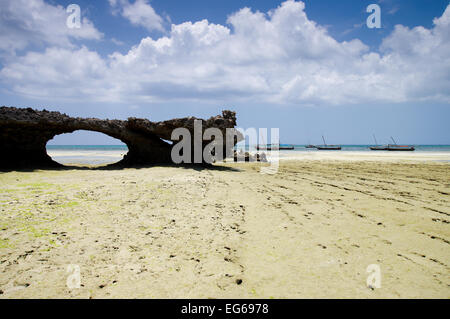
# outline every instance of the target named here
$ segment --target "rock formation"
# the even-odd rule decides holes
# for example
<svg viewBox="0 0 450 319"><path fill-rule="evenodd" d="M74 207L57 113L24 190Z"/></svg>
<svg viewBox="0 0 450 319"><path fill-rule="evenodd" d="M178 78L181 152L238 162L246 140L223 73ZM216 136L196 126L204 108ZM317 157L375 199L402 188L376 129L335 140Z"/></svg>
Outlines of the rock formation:
<svg viewBox="0 0 450 319"><path fill-rule="evenodd" d="M0 168L25 168L56 167L61 165L50 158L46 151L46 143L56 135L73 132L77 130L86 130L100 132L120 140L128 146L129 151L121 161L115 164L125 167L168 163L172 163L171 156L172 143L170 145L172 131L176 128L186 128L193 134L195 117L180 118L159 122L152 122L147 119L131 118L127 120L105 120L94 118L76 118L57 112L39 111L28 108L0 107ZM218 128L225 138L233 138L233 146L242 139L242 135L235 129L236 121L235 112L223 110L222 114L202 121L203 131L211 127ZM226 152L226 143L224 143L224 155ZM204 141L203 146L209 143L211 141ZM233 130L228 130L228 137L226 133L227 128Z"/></svg>

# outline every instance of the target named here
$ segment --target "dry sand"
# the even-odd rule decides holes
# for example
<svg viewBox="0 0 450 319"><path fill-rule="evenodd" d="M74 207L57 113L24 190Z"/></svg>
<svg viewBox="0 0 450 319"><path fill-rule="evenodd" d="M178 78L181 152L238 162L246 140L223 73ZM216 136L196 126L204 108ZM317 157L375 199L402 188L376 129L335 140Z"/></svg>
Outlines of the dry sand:
<svg viewBox="0 0 450 319"><path fill-rule="evenodd" d="M114 170L60 170L0 173L0 298L126 298L314 298L318 297L345 298L417 297L450 298L450 184L450 163L409 162L304 160L282 162L277 175L260 175L258 164L222 164L213 169L199 169L172 167ZM66 285L68 264L80 265L82 287L70 290ZM381 269L381 289L368 289L366 267L376 263Z"/></svg>

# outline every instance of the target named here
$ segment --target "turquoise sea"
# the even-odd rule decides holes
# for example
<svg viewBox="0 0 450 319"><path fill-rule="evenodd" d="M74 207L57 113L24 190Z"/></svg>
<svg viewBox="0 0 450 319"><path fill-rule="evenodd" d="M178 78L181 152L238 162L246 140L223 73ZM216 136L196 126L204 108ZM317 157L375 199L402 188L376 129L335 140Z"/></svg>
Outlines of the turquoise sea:
<svg viewBox="0 0 450 319"><path fill-rule="evenodd" d="M414 145L416 152L450 152L450 145ZM343 151L353 151L351 152L360 151L370 151L369 147L376 145L341 145ZM290 145L294 146L294 151L305 151L309 152L318 150L314 149L306 149L304 144L299 145L293 144L280 144L281 146L285 146ZM245 146L245 148L251 151L256 150L255 146ZM236 149L244 149L244 145L237 145Z"/></svg>
<svg viewBox="0 0 450 319"><path fill-rule="evenodd" d="M96 150L94 151L103 150L107 151L116 150L121 150L128 151L128 149L126 145L48 145L46 146L47 150L64 150L68 151L77 150Z"/></svg>
<svg viewBox="0 0 450 319"><path fill-rule="evenodd" d="M86 151L128 151L127 145L47 145L47 150L70 151L75 151L79 150ZM450 145L414 145L417 152L450 152ZM368 151L370 146L375 146L373 145L341 145L343 151ZM314 149L305 149L305 145L285 144L281 144L282 146L287 145L293 145L295 151L314 151ZM255 150L255 146L246 146L250 151ZM245 147L243 145L239 145L235 148L239 149L243 149Z"/></svg>

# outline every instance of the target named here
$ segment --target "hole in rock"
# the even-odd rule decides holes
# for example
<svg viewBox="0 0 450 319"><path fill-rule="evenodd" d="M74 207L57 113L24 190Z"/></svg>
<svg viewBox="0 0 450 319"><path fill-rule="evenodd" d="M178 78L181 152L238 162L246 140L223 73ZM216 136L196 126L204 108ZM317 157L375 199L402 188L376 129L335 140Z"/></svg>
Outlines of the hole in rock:
<svg viewBox="0 0 450 319"><path fill-rule="evenodd" d="M120 161L129 152L126 144L119 140L102 133L82 130L78 130L71 133L66 133L57 135L52 139L48 141L46 147L48 155L55 161L64 165L87 166L101 166L115 163Z"/></svg>

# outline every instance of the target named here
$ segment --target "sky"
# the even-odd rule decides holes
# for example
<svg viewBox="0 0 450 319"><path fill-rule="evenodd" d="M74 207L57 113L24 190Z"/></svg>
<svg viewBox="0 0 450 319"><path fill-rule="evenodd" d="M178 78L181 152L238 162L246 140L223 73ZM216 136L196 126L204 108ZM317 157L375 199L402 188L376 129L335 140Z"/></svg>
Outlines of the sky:
<svg viewBox="0 0 450 319"><path fill-rule="evenodd" d="M329 144L371 144L375 133L379 143L386 143L391 135L401 144L450 144L450 8L448 0L341 0L281 1L193 0L187 1L149 0L1 0L0 5L0 105L53 110L75 116L125 119L129 117L144 117L154 121L187 116L206 118L219 114L224 108L237 111L237 126L244 128L280 128L281 143L303 144L320 142L323 134ZM102 134L76 132L55 137L51 144L115 144L119 142ZM370 3L380 6L381 28L369 28L366 21L372 12L365 12ZM80 28L71 28L67 21L72 12L66 10L71 3L80 6Z"/></svg>

